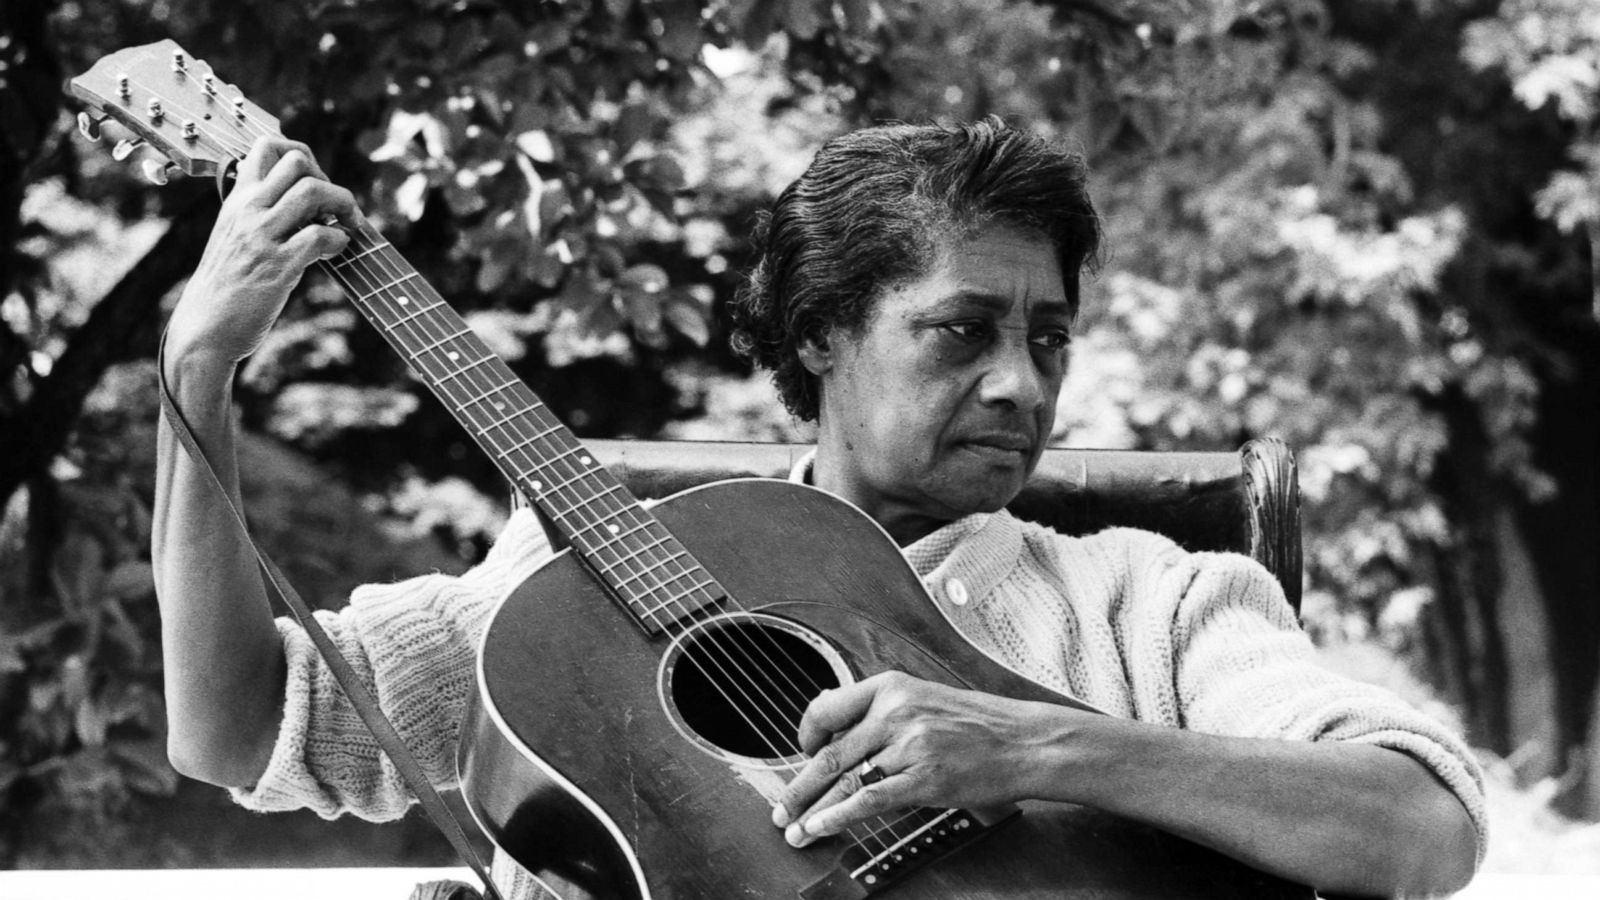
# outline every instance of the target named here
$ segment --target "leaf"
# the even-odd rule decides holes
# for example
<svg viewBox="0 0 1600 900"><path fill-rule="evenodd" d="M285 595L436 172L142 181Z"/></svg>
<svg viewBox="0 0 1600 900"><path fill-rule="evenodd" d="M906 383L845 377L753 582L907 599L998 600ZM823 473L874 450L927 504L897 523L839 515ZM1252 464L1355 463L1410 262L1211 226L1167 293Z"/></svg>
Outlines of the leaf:
<svg viewBox="0 0 1600 900"><path fill-rule="evenodd" d="M87 746L96 747L104 744L109 721L104 708L91 696L78 705L74 714L74 729L79 739Z"/></svg>
<svg viewBox="0 0 1600 900"><path fill-rule="evenodd" d="M483 191L478 189L465 187L455 180L451 180L444 185L443 194L453 214L459 217L466 217L481 211L487 206Z"/></svg>
<svg viewBox="0 0 1600 900"><path fill-rule="evenodd" d="M409 220L413 222L419 221L425 210L426 202L429 186L429 178L425 173L417 172L408 176L394 194L394 201L396 209Z"/></svg>
<svg viewBox="0 0 1600 900"><path fill-rule="evenodd" d="M819 7L817 0L789 0L781 16L787 31L797 37L808 39L815 37L825 24L824 14Z"/></svg>
<svg viewBox="0 0 1600 900"><path fill-rule="evenodd" d="M740 34L747 45L753 48L759 48L764 45L777 25L777 0L753 0L743 20L739 25Z"/></svg>
<svg viewBox="0 0 1600 900"><path fill-rule="evenodd" d="M657 44L665 55L671 58L688 62L698 59L706 39L701 27L700 4L691 0L676 0L660 10L663 33L657 40Z"/></svg>
<svg viewBox="0 0 1600 900"><path fill-rule="evenodd" d="M475 280L475 286L480 292L491 293L503 286L520 261L521 251L520 242L503 240L490 245L483 256Z"/></svg>
<svg viewBox="0 0 1600 900"><path fill-rule="evenodd" d="M665 270L655 264L641 263L628 268L618 277L619 286L646 293L658 293L667 287L669 278Z"/></svg>
<svg viewBox="0 0 1600 900"><path fill-rule="evenodd" d="M555 147L548 134L543 130L530 130L519 134L516 139L517 145L521 151L534 161L544 163L551 163L555 161L556 155Z"/></svg>
<svg viewBox="0 0 1600 900"><path fill-rule="evenodd" d="M691 299L675 294L666 303L663 310L666 321L698 347L705 347L710 340L708 313L701 305Z"/></svg>
<svg viewBox="0 0 1600 900"><path fill-rule="evenodd" d="M569 193L564 183L560 181L545 182L545 188L538 204L538 214L540 225L540 240L548 239L554 231L572 211Z"/></svg>
<svg viewBox="0 0 1600 900"><path fill-rule="evenodd" d="M872 20L872 0L842 0L841 6L846 26L851 33L859 37L867 34L870 28Z"/></svg>
<svg viewBox="0 0 1600 900"><path fill-rule="evenodd" d="M613 137L620 155L625 156L638 141L649 135L654 119L648 106L643 103L630 103L621 110L614 127Z"/></svg>
<svg viewBox="0 0 1600 900"><path fill-rule="evenodd" d="M0 675L21 673L27 670L26 662L18 651L18 642L4 638L0 638Z"/></svg>
<svg viewBox="0 0 1600 900"><path fill-rule="evenodd" d="M665 347L667 342L666 335L662 328L663 312L659 294L655 292L626 287L621 290L623 311L636 337L645 344L659 349Z"/></svg>
<svg viewBox="0 0 1600 900"><path fill-rule="evenodd" d="M553 288L559 283L566 270L566 266L557 256L549 252L541 252L532 255L527 267L527 276L536 283L546 288Z"/></svg>

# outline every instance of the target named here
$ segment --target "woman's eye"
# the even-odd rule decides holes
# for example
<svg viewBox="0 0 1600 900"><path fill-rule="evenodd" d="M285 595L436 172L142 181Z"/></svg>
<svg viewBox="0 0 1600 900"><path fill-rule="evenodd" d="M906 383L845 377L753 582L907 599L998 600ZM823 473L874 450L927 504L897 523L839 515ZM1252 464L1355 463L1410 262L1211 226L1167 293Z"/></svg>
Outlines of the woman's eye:
<svg viewBox="0 0 1600 900"><path fill-rule="evenodd" d="M1036 335L1031 339L1036 345L1050 350L1058 350L1065 349L1070 343L1070 335L1064 331L1047 331Z"/></svg>
<svg viewBox="0 0 1600 900"><path fill-rule="evenodd" d="M968 340L976 340L984 338L991 332L986 323L975 321L961 321L957 322L944 323L941 327L958 337Z"/></svg>

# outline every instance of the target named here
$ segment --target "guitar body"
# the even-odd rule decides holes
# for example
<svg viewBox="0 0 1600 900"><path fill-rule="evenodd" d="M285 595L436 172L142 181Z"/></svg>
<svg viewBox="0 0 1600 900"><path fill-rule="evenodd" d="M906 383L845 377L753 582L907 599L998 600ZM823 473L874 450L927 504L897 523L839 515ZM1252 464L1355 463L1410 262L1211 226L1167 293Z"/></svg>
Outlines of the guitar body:
<svg viewBox="0 0 1600 900"><path fill-rule="evenodd" d="M737 735L739 725L693 709L703 699L687 681L714 656L734 666L748 655L802 659L790 679L827 686L829 674L858 679L887 669L1000 695L1082 706L1000 665L967 642L947 623L889 537L864 514L827 493L789 482L740 479L675 494L651 510L737 601L717 611L703 611L673 630L687 637L646 636L571 552L562 552L509 596L488 624L480 661L480 694L464 728L460 761L462 787L470 809L494 841L526 869L566 885L563 896L669 900L697 898L1059 898L1313 896L1308 889L1280 881L1172 836L1089 808L1064 804L1024 803L1019 816L996 811L949 830L977 836L966 843L919 834L896 859L923 855L878 877L858 873L863 855L837 836L794 850L770 822L771 800L794 770ZM773 629L776 640L729 643L740 628Z"/></svg>
<svg viewBox="0 0 1600 900"><path fill-rule="evenodd" d="M1000 695L1080 705L1006 669L970 645L947 623L883 530L855 508L821 491L772 480L730 481L685 491L646 511L367 220L338 256L318 263L505 474L576 549L557 555L497 608L483 638L477 699L464 725L458 763L467 805L496 844L567 899L656 900L925 898L1308 897L1312 894L1162 833L1072 805L1035 803L995 810L918 810L871 833L825 839L793 850L770 823L770 805L803 760L793 738L801 710L822 689L889 670ZM192 176L225 178L260 136L278 134L278 121L170 40L111 53L69 84L92 111L79 118L87 136L110 118Z"/></svg>

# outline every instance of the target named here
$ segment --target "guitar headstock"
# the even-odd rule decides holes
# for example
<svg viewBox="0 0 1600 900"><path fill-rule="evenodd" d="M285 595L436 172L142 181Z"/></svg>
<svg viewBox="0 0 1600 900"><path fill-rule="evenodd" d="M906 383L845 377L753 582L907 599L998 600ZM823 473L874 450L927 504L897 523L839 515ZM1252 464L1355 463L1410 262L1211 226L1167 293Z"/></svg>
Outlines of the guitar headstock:
<svg viewBox="0 0 1600 900"><path fill-rule="evenodd" d="M192 176L214 176L245 155L258 136L281 134L278 120L247 99L238 88L218 80L209 64L188 54L171 39L124 49L100 59L89 71L68 81L68 91L90 108L79 114L79 127L88 138L99 139L100 124L110 118L134 135L118 143L113 155L122 160L143 144L164 155L171 164L146 165L146 174L159 183L165 181L164 172L173 168Z"/></svg>

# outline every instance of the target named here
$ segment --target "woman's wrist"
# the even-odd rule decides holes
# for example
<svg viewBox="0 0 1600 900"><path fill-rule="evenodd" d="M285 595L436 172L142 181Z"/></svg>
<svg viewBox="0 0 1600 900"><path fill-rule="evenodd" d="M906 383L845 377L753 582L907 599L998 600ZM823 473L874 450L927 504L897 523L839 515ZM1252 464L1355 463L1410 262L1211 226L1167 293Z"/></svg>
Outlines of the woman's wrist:
<svg viewBox="0 0 1600 900"><path fill-rule="evenodd" d="M1086 789L1095 771L1094 759L1104 752L1111 739L1106 727L1119 721L1111 717L1050 704L1038 704L1038 715L1029 714L1022 743L1027 762L1014 768L1020 781L1016 792L1019 797L1062 802L1085 803L1088 798Z"/></svg>

